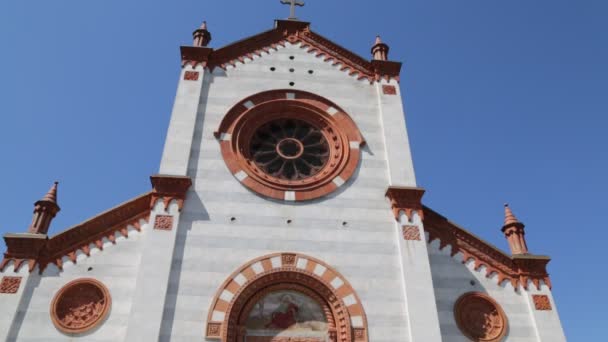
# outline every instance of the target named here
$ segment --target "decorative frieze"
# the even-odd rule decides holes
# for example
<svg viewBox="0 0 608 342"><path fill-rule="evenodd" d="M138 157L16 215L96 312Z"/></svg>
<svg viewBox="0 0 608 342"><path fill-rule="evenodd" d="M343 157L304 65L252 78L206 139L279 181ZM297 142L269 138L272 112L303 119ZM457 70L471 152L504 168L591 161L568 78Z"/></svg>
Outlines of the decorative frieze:
<svg viewBox="0 0 608 342"><path fill-rule="evenodd" d="M22 277L16 277L4 276L0 282L0 294L14 294L18 292L21 282Z"/></svg>
<svg viewBox="0 0 608 342"><path fill-rule="evenodd" d="M486 277L490 277L496 272L498 285L508 280L516 292L520 284L524 289L528 289L530 283L534 284L536 288L540 290L541 280L551 289L551 282L546 267L550 259L549 257L530 254L509 256L462 228L427 207L424 207L425 217L424 228L429 236L428 243L439 240L439 250L450 245L452 257L462 252L462 263L467 263L472 259L474 263L474 269L479 270L485 266Z"/></svg>
<svg viewBox="0 0 608 342"><path fill-rule="evenodd" d="M548 311L552 310L552 308L549 297L546 295L532 295L533 300L535 307L536 310L543 311Z"/></svg>
<svg viewBox="0 0 608 342"><path fill-rule="evenodd" d="M339 65L341 70L358 79L367 79L370 83L384 79L385 81L394 80L398 81L402 64L398 62L379 60L369 61L321 36L311 31L308 23L285 20L278 20L276 29L256 35L250 39L246 39L216 50L205 47L181 46L182 66L190 65L194 67L201 65L212 70L216 67L224 69L229 66L235 66L239 63L245 63L245 59L251 59L284 46L288 43L295 44L300 43L301 48L333 65Z"/></svg>
<svg viewBox="0 0 608 342"><path fill-rule="evenodd" d="M140 232L142 228L142 220L148 221L151 209L161 198L166 210L174 199L181 210L188 189L192 183L190 178L185 176L176 176L156 175L151 177L153 190L109 210L93 218L79 224L51 238L43 234L5 234L4 239L8 248L0 264L0 271L4 270L12 262L16 271L23 265L27 264L31 273L37 266L41 274L49 264L55 264L61 271L63 264L62 259L67 256L72 262L76 263L76 253L81 250L84 255L90 256L91 244L103 251L105 241L116 243L116 238L119 234L128 239L130 227Z"/></svg>

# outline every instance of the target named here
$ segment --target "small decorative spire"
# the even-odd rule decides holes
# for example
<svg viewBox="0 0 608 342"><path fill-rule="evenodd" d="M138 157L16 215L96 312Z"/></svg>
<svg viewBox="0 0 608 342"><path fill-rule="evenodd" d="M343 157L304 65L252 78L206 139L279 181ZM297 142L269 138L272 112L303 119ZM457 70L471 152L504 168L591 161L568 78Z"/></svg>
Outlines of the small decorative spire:
<svg viewBox="0 0 608 342"><path fill-rule="evenodd" d="M53 185L46 195L40 200L42 201L46 201L51 202L57 204L57 195L58 181L55 181Z"/></svg>
<svg viewBox="0 0 608 342"><path fill-rule="evenodd" d="M205 21L204 20L199 29L195 30L193 33L193 46L198 47L205 47L208 45L212 38L210 33L207 28L207 22Z"/></svg>
<svg viewBox="0 0 608 342"><path fill-rule="evenodd" d="M380 36L376 36L376 37L374 45L372 47L371 51L373 58L373 60L378 60L387 61L388 59L389 47L387 44L383 43Z"/></svg>
<svg viewBox="0 0 608 342"><path fill-rule="evenodd" d="M506 203L504 204L505 210L505 220L504 225L508 225L516 223L520 223L515 216L510 208L508 203Z"/></svg>
<svg viewBox="0 0 608 342"><path fill-rule="evenodd" d="M525 231L524 229L525 225L518 220L513 213L508 204L505 204L505 218L504 225L502 231L505 235L508 241L511 252L513 255L524 254L528 254L528 250L527 245L525 238Z"/></svg>
<svg viewBox="0 0 608 342"><path fill-rule="evenodd" d="M34 234L46 234L50 226L52 220L60 209L59 205L57 203L57 196L58 182L56 181L45 196L34 204L35 205L32 222L28 230L29 233Z"/></svg>

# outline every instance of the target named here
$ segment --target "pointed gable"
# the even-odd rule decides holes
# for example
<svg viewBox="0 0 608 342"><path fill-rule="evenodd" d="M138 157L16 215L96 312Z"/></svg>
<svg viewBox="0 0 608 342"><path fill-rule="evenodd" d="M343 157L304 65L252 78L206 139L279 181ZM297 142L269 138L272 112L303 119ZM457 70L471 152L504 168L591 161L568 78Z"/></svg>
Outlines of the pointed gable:
<svg viewBox="0 0 608 342"><path fill-rule="evenodd" d="M341 70L360 79L366 79L372 82L384 79L388 81L392 79L398 81L402 63L397 62L378 60L369 61L349 50L310 30L310 23L290 20L277 20L273 29L230 44L216 50L210 48L185 46L181 46L182 66L190 65L194 68L199 64L212 70L217 67L224 69L229 65L236 66L240 63L244 63L246 59L252 59L280 46L284 46L288 43L295 44L299 43L300 47L334 65L340 65Z"/></svg>

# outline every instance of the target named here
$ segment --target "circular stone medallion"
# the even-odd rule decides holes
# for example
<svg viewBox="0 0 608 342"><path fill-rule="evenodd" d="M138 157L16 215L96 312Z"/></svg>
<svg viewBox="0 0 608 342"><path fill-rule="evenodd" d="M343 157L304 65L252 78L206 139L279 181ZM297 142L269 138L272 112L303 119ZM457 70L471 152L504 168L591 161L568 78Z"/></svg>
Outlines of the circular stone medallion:
<svg viewBox="0 0 608 342"><path fill-rule="evenodd" d="M475 292L465 294L458 299L454 307L454 312L456 323L463 334L474 341L493 342L501 341L505 335L507 330L507 319L501 307L492 299L484 294Z"/></svg>
<svg viewBox="0 0 608 342"><path fill-rule="evenodd" d="M254 192L270 198L288 201L302 201L315 199L331 193L347 182L354 174L359 162L364 139L351 117L342 109L328 100L317 95L295 90L274 90L256 94L242 100L227 112L215 134L220 143L222 156L230 172L244 185Z"/></svg>
<svg viewBox="0 0 608 342"><path fill-rule="evenodd" d="M75 334L86 332L101 323L108 313L111 306L111 298L108 290L102 283L94 279L87 278L73 281L65 285L55 296L51 305L51 318L56 327L64 333Z"/></svg>

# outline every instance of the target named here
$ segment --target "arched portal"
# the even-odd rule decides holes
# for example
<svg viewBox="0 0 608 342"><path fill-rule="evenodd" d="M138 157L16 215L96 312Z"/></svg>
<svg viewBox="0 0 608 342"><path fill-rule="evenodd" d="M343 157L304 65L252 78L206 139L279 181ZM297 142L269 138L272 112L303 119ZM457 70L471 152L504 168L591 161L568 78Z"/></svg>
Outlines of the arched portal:
<svg viewBox="0 0 608 342"><path fill-rule="evenodd" d="M224 342L333 342L368 341L367 323L364 311L359 298L348 282L336 271L326 264L312 257L294 253L278 253L261 257L244 264L227 279L219 290L209 311L206 334L207 338L220 340Z"/></svg>

